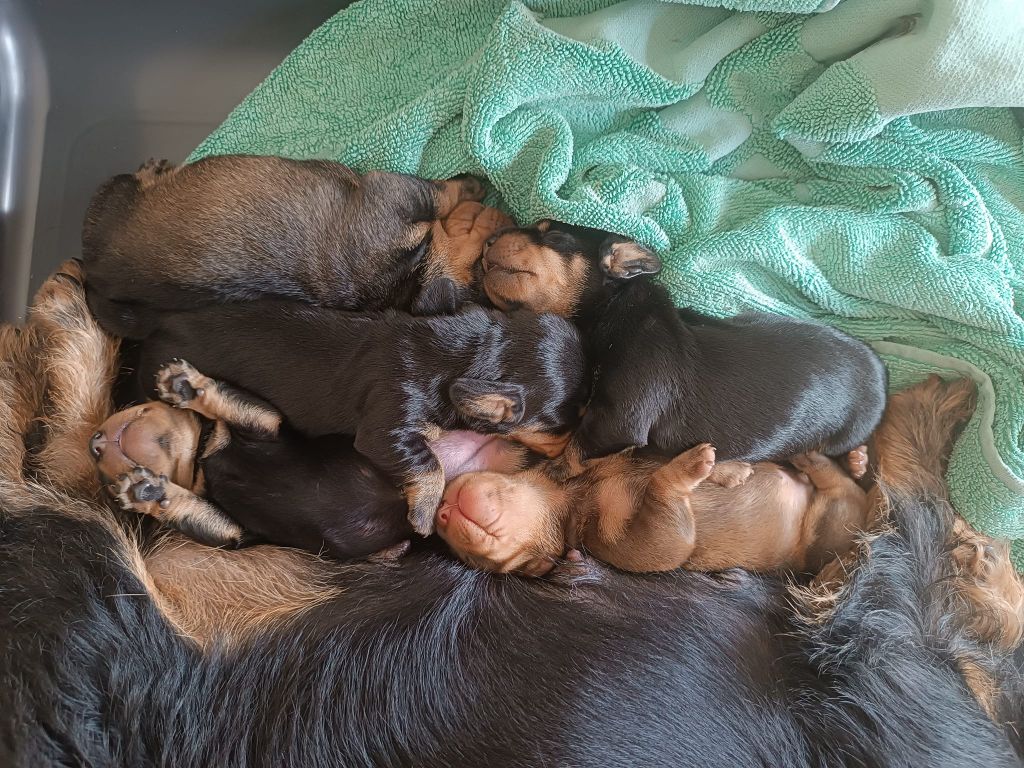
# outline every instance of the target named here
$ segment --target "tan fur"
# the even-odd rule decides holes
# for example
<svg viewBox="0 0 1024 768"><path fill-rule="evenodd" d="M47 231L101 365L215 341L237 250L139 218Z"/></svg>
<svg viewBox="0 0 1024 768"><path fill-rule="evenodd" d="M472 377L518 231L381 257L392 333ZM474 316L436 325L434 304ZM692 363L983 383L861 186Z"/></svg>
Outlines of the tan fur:
<svg viewBox="0 0 1024 768"><path fill-rule="evenodd" d="M620 279L628 279L640 273L657 273L661 267L660 261L644 248L635 242L630 241L614 242L601 260L602 269L607 274Z"/></svg>
<svg viewBox="0 0 1024 768"><path fill-rule="evenodd" d="M445 476L443 470L438 463L438 468L434 470L416 474L408 478L404 486L405 493L409 508L409 518L414 530L422 535L428 535L434 532L434 516L441 503L445 488Z"/></svg>
<svg viewBox="0 0 1024 768"><path fill-rule="evenodd" d="M39 328L43 338L43 350L39 359L39 366L45 380L45 398L42 418L49 434L45 445L37 457L37 467L48 483L56 488L94 493L100 489L94 466L85 448L93 428L107 417L111 410L110 390L118 369L118 342L104 333L91 319L82 289L83 276L78 262L68 261L38 290L28 322Z"/></svg>
<svg viewBox="0 0 1024 768"><path fill-rule="evenodd" d="M826 621L842 598L849 575L856 569L858 562L870 558L873 539L888 528L888 498L899 495L911 498L925 493L939 499L949 498L944 475L952 443L959 425L965 422L973 413L975 394L973 383L965 378L947 382L935 376L892 396L872 443L878 466L878 485L872 489L871 532L863 537L855 553L827 565L808 589L794 589L795 602L810 622ZM976 532L958 515L947 548L954 576L948 592L957 599L952 609L964 626L976 639L1007 651L1017 647L1024 633L1024 587L1011 562L1007 545ZM966 684L989 716L994 718L1001 691L980 660L963 654L955 659Z"/></svg>
<svg viewBox="0 0 1024 768"><path fill-rule="evenodd" d="M466 286L474 281L474 269L481 256L486 240L500 229L512 225L512 221L501 211L470 201L464 201L457 204L447 217L434 222L431 229L431 248L427 266L427 278L447 277L459 285Z"/></svg>
<svg viewBox="0 0 1024 768"><path fill-rule="evenodd" d="M509 433L508 438L517 442L536 452L541 454L550 459L554 459L562 454L568 444L572 433L554 434L529 430L517 430Z"/></svg>
<svg viewBox="0 0 1024 768"><path fill-rule="evenodd" d="M0 479L9 483L22 483L26 460L25 439L30 432L33 422L42 411L42 394L41 377L37 371L39 336L38 329L33 327L19 328L3 325L0 329Z"/></svg>
<svg viewBox="0 0 1024 768"><path fill-rule="evenodd" d="M537 312L549 312L569 318L574 314L587 283L590 266L583 254L577 254L566 260L554 249L534 244L528 236L520 232L511 232L503 235L485 251L483 262L484 271L483 288L489 299L498 307L506 310L513 306L522 306Z"/></svg>
<svg viewBox="0 0 1024 768"><path fill-rule="evenodd" d="M555 559L580 540L596 557L624 570L648 572L685 567L707 571L743 566L753 570L816 569L824 558L849 549L865 518L866 495L846 476L825 456L812 459L821 466L809 483L773 464L724 466L715 482L708 480L716 468L714 448L702 444L666 462L636 457L629 451L584 463L581 472L566 480L562 461L507 477L481 471L460 478L445 492L451 508L442 512L438 530L460 558L488 570L506 571L518 563L531 561L539 554ZM527 535L552 530L564 531L558 540ZM484 528L487 535L474 535L475 528Z"/></svg>
<svg viewBox="0 0 1024 768"><path fill-rule="evenodd" d="M325 561L297 550L268 546L257 546L237 551L225 551L206 547L177 534L169 534L153 549L145 554L145 562L156 590L162 595L166 608L183 632L205 647L213 643L237 643L333 598L340 592L330 582L344 566Z"/></svg>
<svg viewBox="0 0 1024 768"><path fill-rule="evenodd" d="M167 364L158 372L156 386L162 400L178 407L190 409L212 421L222 421L261 433L268 437L277 437L283 418L279 412L269 407L241 399L223 387L220 383L202 374L186 361L178 360ZM173 390L173 381L182 376L195 392L195 397L185 400Z"/></svg>

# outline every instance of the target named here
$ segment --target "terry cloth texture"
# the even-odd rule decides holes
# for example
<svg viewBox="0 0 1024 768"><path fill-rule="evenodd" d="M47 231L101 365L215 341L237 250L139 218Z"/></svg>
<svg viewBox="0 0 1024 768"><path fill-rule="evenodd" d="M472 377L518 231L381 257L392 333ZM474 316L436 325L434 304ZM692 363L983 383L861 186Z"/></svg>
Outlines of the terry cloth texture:
<svg viewBox="0 0 1024 768"><path fill-rule="evenodd" d="M1019 0L712 0L696 4L596 0L363 0L323 24L264 81L196 151L192 157L234 152L334 159L364 170L379 168L441 178L468 171L490 179L493 196L523 224L545 217L622 232L660 250L666 264L662 278L680 304L719 316L751 308L826 321L874 344L888 364L894 389L935 373L970 376L979 384L979 408L955 447L948 474L954 505L976 526L989 534L1015 539L1016 563L1024 567L1024 324L1020 315L1024 243L1024 133L1013 107L1024 106L1024 7Z"/></svg>

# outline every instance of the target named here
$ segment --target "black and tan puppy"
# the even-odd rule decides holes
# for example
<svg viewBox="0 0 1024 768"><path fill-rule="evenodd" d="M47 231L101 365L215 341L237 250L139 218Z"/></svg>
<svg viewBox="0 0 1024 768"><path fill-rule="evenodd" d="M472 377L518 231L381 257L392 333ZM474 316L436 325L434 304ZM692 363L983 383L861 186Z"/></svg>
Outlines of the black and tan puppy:
<svg viewBox="0 0 1024 768"><path fill-rule="evenodd" d="M810 453L791 458L797 471L767 461L752 466L743 462L716 463L714 448L704 443L666 461L631 455L630 451L587 462L581 472L567 481L559 481L542 465L514 474L471 472L449 483L438 517L438 532L461 559L484 570L539 575L550 569L570 547L583 546L601 560L627 571L650 572L685 568L712 571L740 567L751 570L814 573L835 556L847 553L866 524L867 494L837 464L820 454Z"/></svg>
<svg viewBox="0 0 1024 768"><path fill-rule="evenodd" d="M190 312L161 313L158 328L141 343L140 381L148 383L168 359L185 358L211 378L228 380L273 405L297 431L307 436L354 435L354 447L405 491L414 530L429 534L445 483L444 470L428 443L442 431L461 429L506 435L550 456L561 452L568 431L576 424L585 394L583 355L575 328L561 317L523 312L508 314L475 306L455 315L417 318L401 312L355 314L287 302L266 300L202 307Z"/></svg>
<svg viewBox="0 0 1024 768"><path fill-rule="evenodd" d="M606 456L631 446L648 447L670 457L705 441L714 444L723 460L780 461L811 450L837 457L860 447L880 420L884 406L887 377L881 361L865 344L823 324L753 312L722 320L675 308L666 290L645 275L660 269L658 258L638 244L617 237L546 224L527 230L506 230L490 240L482 258L483 290L492 302L501 307L520 306L573 318L581 329L590 362L597 372L593 393L572 445L581 459ZM851 468L862 475L865 467L856 453Z"/></svg>
<svg viewBox="0 0 1024 768"><path fill-rule="evenodd" d="M336 162L253 156L216 156L178 167L150 161L135 174L116 175L98 190L88 208L83 230L83 249L90 306L108 330L116 331L121 320L137 325L153 310L186 308L209 300L244 300L267 296L292 299L340 309L402 308L425 314L454 310L472 278L471 269L480 254L480 247L465 260L462 251L452 250L443 223L460 201L481 199L481 183L470 177L441 182L379 171L361 175ZM509 222L501 213L478 205L466 207L467 216L481 215L492 229Z"/></svg>
<svg viewBox="0 0 1024 768"><path fill-rule="evenodd" d="M175 361L159 370L156 387L162 399L116 412L101 425L89 445L99 470L123 508L151 516L209 545L238 545L243 535L341 558L361 558L397 544L412 534L405 499L388 477L354 449L352 438L333 434L309 439L295 432L271 406L248 394L205 376L185 361ZM449 479L468 471L512 472L525 464L526 448L501 438L464 431L441 434L429 444Z"/></svg>

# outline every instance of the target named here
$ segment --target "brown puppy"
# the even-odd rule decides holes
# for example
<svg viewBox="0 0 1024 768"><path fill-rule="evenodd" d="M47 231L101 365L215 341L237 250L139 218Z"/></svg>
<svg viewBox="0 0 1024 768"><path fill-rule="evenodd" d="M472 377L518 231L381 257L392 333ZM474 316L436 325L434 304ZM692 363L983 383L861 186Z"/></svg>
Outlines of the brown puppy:
<svg viewBox="0 0 1024 768"><path fill-rule="evenodd" d="M388 476L355 450L353 438L335 435L308 438L292 430L279 412L253 396L207 377L182 360L166 365L158 374L157 389L165 402L153 401L117 412L102 424L89 443L99 471L123 508L151 516L209 545L237 545L244 535L345 559L363 557L397 544L411 535L406 501ZM448 478L473 470L514 471L523 468L527 449L496 436L453 430L436 436L429 444Z"/></svg>
<svg viewBox="0 0 1024 768"><path fill-rule="evenodd" d="M464 216L485 218L487 232L468 259L464 248L453 248L444 222L460 202L481 199L481 182L469 177L439 183L401 174L374 172L361 175L340 164L327 161L248 156L218 156L177 167L151 161L134 174L117 175L99 189L90 203L83 229L83 248L90 306L106 329L123 336L119 326L139 327L151 312L187 308L201 302L273 297L299 300L337 309L362 310L401 308L424 314L454 311L468 287L486 235L511 222L501 213L475 203L461 210Z"/></svg>
<svg viewBox="0 0 1024 768"><path fill-rule="evenodd" d="M791 459L803 475L768 462L751 465L739 461L716 464L714 448L704 443L666 462L634 457L631 451L587 462L582 472L563 484L553 479L544 466L516 474L469 473L449 484L437 518L437 531L461 559L484 570L540 575L548 571L567 548L580 543L603 561L627 571L664 571L683 566L697 570L719 570L736 566L761 571L789 570L813 573L834 556L848 551L865 522L867 503L865 492L830 459L812 452Z"/></svg>

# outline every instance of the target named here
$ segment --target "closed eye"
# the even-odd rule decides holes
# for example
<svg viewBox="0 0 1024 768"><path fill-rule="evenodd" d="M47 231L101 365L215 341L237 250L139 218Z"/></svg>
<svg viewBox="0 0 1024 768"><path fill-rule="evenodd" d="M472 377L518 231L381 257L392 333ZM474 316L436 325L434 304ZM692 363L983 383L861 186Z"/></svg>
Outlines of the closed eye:
<svg viewBox="0 0 1024 768"><path fill-rule="evenodd" d="M170 440L167 434L161 434L156 438L156 442L163 452L170 456L171 449Z"/></svg>

